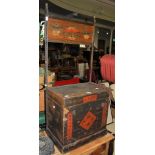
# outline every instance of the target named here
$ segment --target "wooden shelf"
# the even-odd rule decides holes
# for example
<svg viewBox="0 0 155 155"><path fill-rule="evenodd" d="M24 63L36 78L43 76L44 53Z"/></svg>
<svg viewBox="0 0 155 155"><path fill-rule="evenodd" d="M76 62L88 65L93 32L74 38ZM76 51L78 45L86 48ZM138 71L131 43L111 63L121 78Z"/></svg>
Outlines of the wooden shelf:
<svg viewBox="0 0 155 155"><path fill-rule="evenodd" d="M105 136L98 138L97 139L82 146L76 149L62 155L65 155L90 155L88 154L94 155L98 155L102 153L102 155L108 155L109 143L111 141L115 138L114 137L112 134L108 133ZM63 154L59 152L59 151L55 145L55 153L52 155L61 155Z"/></svg>

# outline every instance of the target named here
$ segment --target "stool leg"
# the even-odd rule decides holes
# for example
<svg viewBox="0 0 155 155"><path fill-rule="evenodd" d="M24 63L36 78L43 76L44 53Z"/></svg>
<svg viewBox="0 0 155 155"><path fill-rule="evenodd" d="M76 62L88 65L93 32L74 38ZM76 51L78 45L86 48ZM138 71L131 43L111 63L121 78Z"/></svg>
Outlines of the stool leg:
<svg viewBox="0 0 155 155"><path fill-rule="evenodd" d="M106 146L105 155L108 155L109 149L109 143L110 142L106 143Z"/></svg>
<svg viewBox="0 0 155 155"><path fill-rule="evenodd" d="M114 149L114 140L112 140L109 144L109 148L108 155L113 155Z"/></svg>

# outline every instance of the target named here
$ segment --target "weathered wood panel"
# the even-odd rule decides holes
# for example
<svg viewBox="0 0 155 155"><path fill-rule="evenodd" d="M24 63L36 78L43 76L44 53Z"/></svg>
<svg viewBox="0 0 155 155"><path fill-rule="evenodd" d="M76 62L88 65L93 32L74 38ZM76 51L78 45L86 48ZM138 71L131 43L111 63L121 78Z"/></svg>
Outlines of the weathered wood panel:
<svg viewBox="0 0 155 155"><path fill-rule="evenodd" d="M92 25L82 24L84 23L74 22L72 21L59 19L49 18L48 23L48 37L49 41L56 42L64 43L79 44L90 44L92 43L93 27Z"/></svg>
<svg viewBox="0 0 155 155"><path fill-rule="evenodd" d="M109 100L109 96L107 92L103 88L98 85L94 83L80 83L82 84L77 84L59 87L55 88L48 88L47 113L47 130L49 135L53 140L60 150L61 152L65 152L70 150L85 143L102 135L106 134L106 127L105 129L106 124L108 109Z"/></svg>

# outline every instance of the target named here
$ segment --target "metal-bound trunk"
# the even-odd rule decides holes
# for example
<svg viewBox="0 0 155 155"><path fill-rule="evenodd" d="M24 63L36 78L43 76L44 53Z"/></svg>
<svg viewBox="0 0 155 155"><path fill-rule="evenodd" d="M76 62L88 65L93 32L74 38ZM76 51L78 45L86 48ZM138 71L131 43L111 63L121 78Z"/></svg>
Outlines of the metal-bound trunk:
<svg viewBox="0 0 155 155"><path fill-rule="evenodd" d="M107 91L101 86L97 84L88 82L90 83L85 83L75 84L63 86L58 87L48 88L47 95L47 130L48 134L52 139L58 147L61 152L65 152L77 147L78 146L98 137L98 136L106 134L106 127L105 129L106 124L108 108L109 100L109 95Z"/></svg>

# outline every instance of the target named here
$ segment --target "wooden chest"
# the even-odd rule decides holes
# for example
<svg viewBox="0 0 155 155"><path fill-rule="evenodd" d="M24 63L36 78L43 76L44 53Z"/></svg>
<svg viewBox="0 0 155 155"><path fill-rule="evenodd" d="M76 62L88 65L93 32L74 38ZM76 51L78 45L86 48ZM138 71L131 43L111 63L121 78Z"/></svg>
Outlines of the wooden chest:
<svg viewBox="0 0 155 155"><path fill-rule="evenodd" d="M79 84L75 84L57 87L49 88L48 87L47 94L46 114L47 124L46 128L48 134L52 139L55 143L61 152L66 152L77 147L106 133L106 127L105 129L106 124L108 108L109 100L109 95L104 88L100 85L93 83L81 83Z"/></svg>

